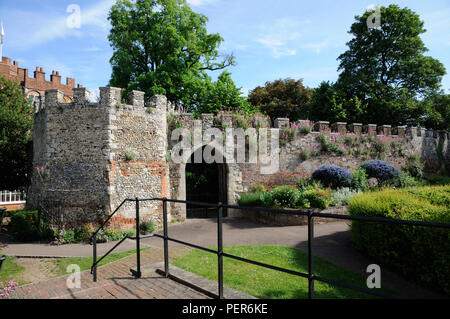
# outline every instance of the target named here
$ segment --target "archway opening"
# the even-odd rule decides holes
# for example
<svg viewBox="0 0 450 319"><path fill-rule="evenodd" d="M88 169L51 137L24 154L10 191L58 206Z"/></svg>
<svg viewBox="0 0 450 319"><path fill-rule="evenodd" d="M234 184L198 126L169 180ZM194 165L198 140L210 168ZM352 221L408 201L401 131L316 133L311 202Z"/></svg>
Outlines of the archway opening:
<svg viewBox="0 0 450 319"><path fill-rule="evenodd" d="M193 152L190 162L186 164L185 172L186 188L186 200L191 201L211 203L216 203L221 202L225 204L228 202L227 199L227 167L225 163L206 163L203 159L201 163L194 163L194 154ZM217 208L210 208L198 205L188 204L186 208L186 218L190 219L195 218L217 218ZM227 217L227 210L223 208L223 216ZM202 152L204 148L197 150L197 152Z"/></svg>

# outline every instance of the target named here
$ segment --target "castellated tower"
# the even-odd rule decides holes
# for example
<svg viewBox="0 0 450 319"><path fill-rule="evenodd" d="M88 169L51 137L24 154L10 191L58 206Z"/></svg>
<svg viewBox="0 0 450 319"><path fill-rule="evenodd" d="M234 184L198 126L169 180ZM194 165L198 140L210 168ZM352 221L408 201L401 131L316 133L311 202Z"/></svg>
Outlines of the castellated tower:
<svg viewBox="0 0 450 319"><path fill-rule="evenodd" d="M41 207L51 218L53 222L67 225L101 221L107 216L126 198L135 198L170 197L167 159L167 112L170 105L165 96L155 96L150 99L150 107L144 107L144 92L132 91L129 95L129 104L121 104L121 89L110 87L100 88L100 103L90 103L88 90L84 88L73 88L74 103L63 103L64 93L57 90L46 90L45 98L35 115L34 136L34 150L32 183L28 198L28 207ZM133 203L127 203L121 208L113 222L123 225L134 223L135 211ZM158 223L161 216L161 202L141 202L140 207L141 215L150 217Z"/></svg>

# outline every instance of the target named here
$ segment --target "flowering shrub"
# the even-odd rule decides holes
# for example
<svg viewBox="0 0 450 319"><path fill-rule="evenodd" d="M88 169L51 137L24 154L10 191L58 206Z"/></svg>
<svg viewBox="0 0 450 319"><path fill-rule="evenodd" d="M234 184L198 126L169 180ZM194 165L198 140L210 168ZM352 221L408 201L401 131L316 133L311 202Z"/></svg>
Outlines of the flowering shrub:
<svg viewBox="0 0 450 319"><path fill-rule="evenodd" d="M352 174L346 169L335 165L323 165L312 174L312 178L321 182L324 186L329 187L335 188L342 187L346 187L350 186L353 178Z"/></svg>
<svg viewBox="0 0 450 319"><path fill-rule="evenodd" d="M228 110L226 111L221 108L214 119L214 124L226 129L229 123L227 123L227 119L231 118L232 126L245 129L250 128L257 128L255 129L264 128L270 128L271 121L270 117L266 116L261 113L257 112L251 114L244 111L236 111Z"/></svg>
<svg viewBox="0 0 450 319"><path fill-rule="evenodd" d="M300 125L293 122L290 122L289 125L283 128L280 133L280 142L281 146L283 146L295 139L297 137Z"/></svg>
<svg viewBox="0 0 450 319"><path fill-rule="evenodd" d="M46 167L41 166L40 167L36 167L35 169L37 173L41 180L45 180L48 176L48 173L46 169L44 168Z"/></svg>
<svg viewBox="0 0 450 319"><path fill-rule="evenodd" d="M373 160L367 163L363 163L361 166L366 172L369 178L376 178L380 182L384 182L389 180L398 175L399 171L396 167L386 162L379 160Z"/></svg>
<svg viewBox="0 0 450 319"><path fill-rule="evenodd" d="M5 286L3 282L0 282L0 298L7 298L11 296L14 292L17 287L18 287L18 283L13 281L9 281Z"/></svg>
<svg viewBox="0 0 450 319"><path fill-rule="evenodd" d="M321 147L321 151L324 153L335 153L341 155L345 153L345 147L343 139L341 135L333 135L329 138L325 135L321 134L320 136L319 134L319 140Z"/></svg>
<svg viewBox="0 0 450 319"><path fill-rule="evenodd" d="M330 192L326 191L328 190L323 190L319 188L315 189L311 189L306 191L302 193L302 197L308 201L310 206L310 207L317 208L325 209L326 208L331 204L331 197Z"/></svg>
<svg viewBox="0 0 450 319"><path fill-rule="evenodd" d="M314 122L307 120L303 120L305 121L300 121L300 133L307 135L308 134L312 132L314 126Z"/></svg>

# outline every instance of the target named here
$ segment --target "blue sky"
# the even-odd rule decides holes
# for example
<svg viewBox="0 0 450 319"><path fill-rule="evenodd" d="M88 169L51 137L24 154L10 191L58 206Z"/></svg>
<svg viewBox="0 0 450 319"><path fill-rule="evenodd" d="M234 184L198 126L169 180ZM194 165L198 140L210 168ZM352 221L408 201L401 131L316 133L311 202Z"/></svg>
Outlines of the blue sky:
<svg viewBox="0 0 450 319"><path fill-rule="evenodd" d="M281 78L303 78L306 85L316 87L322 80L333 81L337 79L338 56L346 50L346 44L351 38L348 31L356 15L360 15L371 5L387 5L393 3L403 7L407 6L419 14L428 31L421 37L429 49L428 55L440 60L450 74L450 0L425 1L421 0L364 1L350 0L341 1L331 0L306 1L302 0L187 0L194 11L204 14L210 19L207 26L209 33L219 33L225 39L219 50L222 54L234 53L238 65L228 69L234 81L245 93L259 85ZM43 67L48 79L53 69L59 71L65 81L66 76L72 77L92 91L108 84L111 73L109 61L112 54L107 38L109 27L106 13L115 0L40 0L38 5L34 0L0 0L0 17L5 29L5 42L2 54L20 62L21 67L30 68L31 75L37 65ZM81 10L81 28L69 28L66 21L71 13L66 11L70 4L77 4ZM450 75L445 75L442 85L445 90L450 93Z"/></svg>

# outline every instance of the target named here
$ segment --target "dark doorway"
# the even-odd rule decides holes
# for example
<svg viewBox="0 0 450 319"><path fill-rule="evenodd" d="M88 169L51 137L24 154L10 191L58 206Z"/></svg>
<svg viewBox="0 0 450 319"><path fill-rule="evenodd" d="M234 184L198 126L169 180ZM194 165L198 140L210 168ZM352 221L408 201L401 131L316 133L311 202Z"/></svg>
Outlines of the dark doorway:
<svg viewBox="0 0 450 319"><path fill-rule="evenodd" d="M191 157L191 163L187 163L185 171L186 181L186 200L189 201L205 202L210 203L219 203L217 202L227 203L227 173L226 164L222 163L215 163L209 164L204 162L200 163L194 163L194 153ZM187 206L186 218L217 218L217 208L213 208L189 204ZM226 209L223 209L223 216L226 217L227 213Z"/></svg>

